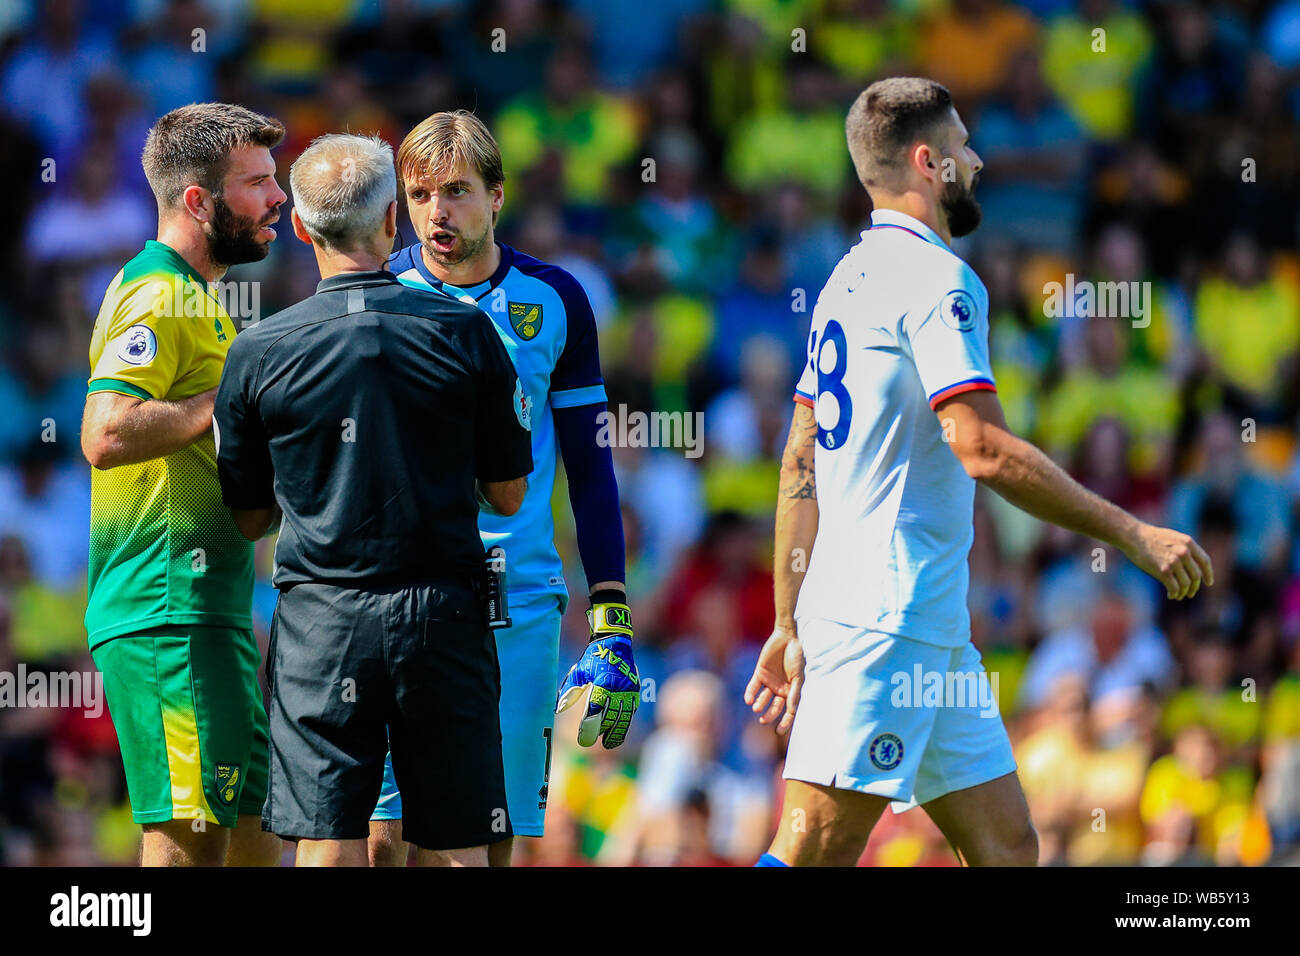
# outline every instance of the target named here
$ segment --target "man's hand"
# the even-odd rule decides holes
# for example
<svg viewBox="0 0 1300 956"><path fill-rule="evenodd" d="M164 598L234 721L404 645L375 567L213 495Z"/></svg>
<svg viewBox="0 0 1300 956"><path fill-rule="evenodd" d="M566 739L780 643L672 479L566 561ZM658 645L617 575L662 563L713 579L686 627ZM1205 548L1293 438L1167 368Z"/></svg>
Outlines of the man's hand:
<svg viewBox="0 0 1300 956"><path fill-rule="evenodd" d="M778 626L762 647L755 669L744 695L745 702L751 705L762 725L781 718L776 728L777 732L783 734L789 731L794 721L804 680L805 660L801 644L793 627Z"/></svg>
<svg viewBox="0 0 1300 956"><path fill-rule="evenodd" d="M582 747L592 747L599 736L605 749L612 749L623 743L640 700L640 681L633 657L631 639L633 635L628 606L624 603L595 603L587 613L591 640L580 660L570 669L560 688L556 709L557 715L581 700L584 706L584 715L579 727L578 742Z"/></svg>
<svg viewBox="0 0 1300 956"><path fill-rule="evenodd" d="M1208 556L1195 540L1185 533L1144 523L1139 525L1132 541L1125 544L1124 551L1135 564L1164 585L1170 599L1176 600L1194 597L1203 582L1210 587L1214 584L1213 568Z"/></svg>

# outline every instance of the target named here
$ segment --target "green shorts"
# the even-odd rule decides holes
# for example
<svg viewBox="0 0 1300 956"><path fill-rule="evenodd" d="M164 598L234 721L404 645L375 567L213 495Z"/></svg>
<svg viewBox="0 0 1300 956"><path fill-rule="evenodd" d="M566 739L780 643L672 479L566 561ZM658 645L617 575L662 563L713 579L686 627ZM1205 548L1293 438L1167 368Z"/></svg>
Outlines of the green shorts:
<svg viewBox="0 0 1300 956"><path fill-rule="evenodd" d="M257 677L261 654L251 630L197 625L167 625L109 639L91 652L96 665L104 675L105 695L120 745L134 821L144 824L183 819L210 821L232 828L241 814L261 814L268 788L268 719Z"/></svg>

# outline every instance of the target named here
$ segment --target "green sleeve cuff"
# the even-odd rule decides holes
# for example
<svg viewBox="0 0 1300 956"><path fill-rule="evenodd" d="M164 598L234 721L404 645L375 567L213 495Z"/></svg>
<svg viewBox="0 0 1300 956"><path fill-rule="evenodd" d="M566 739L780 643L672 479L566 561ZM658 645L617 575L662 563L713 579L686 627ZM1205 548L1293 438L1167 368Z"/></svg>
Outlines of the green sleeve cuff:
<svg viewBox="0 0 1300 956"><path fill-rule="evenodd" d="M99 392L113 392L127 395L144 400L153 400L153 396L143 389L136 385L118 380L105 378L91 380L87 386L87 395Z"/></svg>

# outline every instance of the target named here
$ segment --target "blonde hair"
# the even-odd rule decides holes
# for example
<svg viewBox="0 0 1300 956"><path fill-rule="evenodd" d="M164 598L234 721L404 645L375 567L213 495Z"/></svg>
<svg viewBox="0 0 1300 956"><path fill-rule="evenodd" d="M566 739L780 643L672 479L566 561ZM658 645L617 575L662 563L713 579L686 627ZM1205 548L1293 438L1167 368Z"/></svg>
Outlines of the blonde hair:
<svg viewBox="0 0 1300 956"><path fill-rule="evenodd" d="M505 178L500 150L492 134L478 117L466 110L437 112L423 120L410 131L399 147L396 159L398 177L404 190L408 182L426 178L436 181L445 180L458 168L475 169L489 190L504 183Z"/></svg>

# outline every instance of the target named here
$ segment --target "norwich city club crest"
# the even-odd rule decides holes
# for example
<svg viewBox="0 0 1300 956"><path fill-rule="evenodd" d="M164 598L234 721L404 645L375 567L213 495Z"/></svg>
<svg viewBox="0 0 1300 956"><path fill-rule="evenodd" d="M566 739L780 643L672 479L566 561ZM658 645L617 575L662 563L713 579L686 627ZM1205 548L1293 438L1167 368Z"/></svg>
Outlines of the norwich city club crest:
<svg viewBox="0 0 1300 956"><path fill-rule="evenodd" d="M508 313L512 326L521 339L526 341L534 338L539 332L542 322L542 308L540 304L516 302L510 301L508 305Z"/></svg>
<svg viewBox="0 0 1300 956"><path fill-rule="evenodd" d="M216 764L215 772L219 798L223 804L229 805L234 802L239 792L241 783L241 774L239 765L221 764Z"/></svg>

